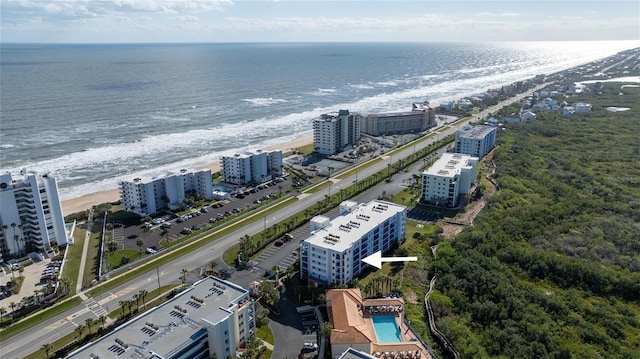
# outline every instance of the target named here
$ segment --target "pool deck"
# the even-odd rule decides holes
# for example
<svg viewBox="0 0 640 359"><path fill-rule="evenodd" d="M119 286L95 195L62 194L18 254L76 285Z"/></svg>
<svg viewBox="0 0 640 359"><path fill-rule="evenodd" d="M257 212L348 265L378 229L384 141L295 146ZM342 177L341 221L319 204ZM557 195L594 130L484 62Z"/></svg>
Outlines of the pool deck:
<svg viewBox="0 0 640 359"><path fill-rule="evenodd" d="M404 301L400 298L384 298L363 300L359 289L333 289L326 292L329 316L334 328L331 333L331 345L339 351L343 346L368 346L370 354L378 358L408 359L417 358L432 358L429 350L404 321ZM379 343L372 317L383 316L392 316L400 330L401 342Z"/></svg>

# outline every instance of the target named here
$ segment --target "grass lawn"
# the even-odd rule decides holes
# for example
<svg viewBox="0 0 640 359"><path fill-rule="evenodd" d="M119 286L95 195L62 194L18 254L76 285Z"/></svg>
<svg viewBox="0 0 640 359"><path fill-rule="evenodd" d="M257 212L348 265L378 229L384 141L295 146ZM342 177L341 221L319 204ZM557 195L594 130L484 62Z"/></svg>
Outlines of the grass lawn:
<svg viewBox="0 0 640 359"><path fill-rule="evenodd" d="M68 300L29 318L11 325L9 328L0 331L0 340L4 340L16 334L41 322L45 318L49 318L72 308L83 301L78 297L75 297Z"/></svg>
<svg viewBox="0 0 640 359"><path fill-rule="evenodd" d="M333 177L339 179L343 179L348 177L375 164L378 162L382 161L382 159L378 157L378 158L373 159L366 162L353 168L339 174L339 175Z"/></svg>
<svg viewBox="0 0 640 359"><path fill-rule="evenodd" d="M71 296L76 294L76 282L77 284L80 270L80 265L83 248L85 240L86 229L76 226L74 233L74 244L68 246L65 265L63 269L62 276L67 278L73 283L70 287L71 293L70 291Z"/></svg>
<svg viewBox="0 0 640 359"><path fill-rule="evenodd" d="M108 255L108 261L110 268L114 269L127 264L127 263L132 262L139 259L139 251L136 249L122 249L124 250L119 250L112 252ZM129 262L122 264L122 258L126 256L129 258Z"/></svg>
<svg viewBox="0 0 640 359"><path fill-rule="evenodd" d="M275 344L273 333L267 325L265 325L257 330L257 334L256 332L257 337L271 344Z"/></svg>
<svg viewBox="0 0 640 359"><path fill-rule="evenodd" d="M92 280L96 279L95 264L98 259L97 257L99 249L101 233L100 234L101 226L94 224L90 238L90 242L86 256L85 267L84 269L81 268L84 272L82 287L85 288L91 285Z"/></svg>
<svg viewBox="0 0 640 359"><path fill-rule="evenodd" d="M325 181L323 182L318 184L304 191L304 193L308 193L309 194L318 192L323 189L330 186L333 183L329 181Z"/></svg>
<svg viewBox="0 0 640 359"><path fill-rule="evenodd" d="M312 153L313 152L315 148L313 143L303 146L297 148L298 151L302 153L307 155Z"/></svg>

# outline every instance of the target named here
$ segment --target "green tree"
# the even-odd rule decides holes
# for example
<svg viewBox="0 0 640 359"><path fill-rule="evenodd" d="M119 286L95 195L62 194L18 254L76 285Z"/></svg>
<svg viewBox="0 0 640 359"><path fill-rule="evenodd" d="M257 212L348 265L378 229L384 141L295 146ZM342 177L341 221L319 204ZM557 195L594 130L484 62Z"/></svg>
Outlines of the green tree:
<svg viewBox="0 0 640 359"><path fill-rule="evenodd" d="M49 357L50 352L53 350L53 345L49 343L46 343L42 345L41 348L45 353L45 359L48 359Z"/></svg>
<svg viewBox="0 0 640 359"><path fill-rule="evenodd" d="M91 328L94 323L94 320L90 317L88 318L86 318L85 321L86 328L88 329L89 336L91 336Z"/></svg>
<svg viewBox="0 0 640 359"><path fill-rule="evenodd" d="M187 275L189 271L187 269L183 268L181 271L181 276L180 278L182 285L185 285L186 281L186 275Z"/></svg>
<svg viewBox="0 0 640 359"><path fill-rule="evenodd" d="M98 319L98 321L99 321L101 325L101 329L104 330L104 326L106 322L107 318L108 317L104 315L100 315Z"/></svg>
<svg viewBox="0 0 640 359"><path fill-rule="evenodd" d="M77 332L78 337L78 341L80 341L82 340L82 336L84 332L85 328L86 327L82 324L79 324L75 329L76 334Z"/></svg>
<svg viewBox="0 0 640 359"><path fill-rule="evenodd" d="M331 322L324 322L322 326L321 332L322 334L325 338L330 338L331 333L333 329L333 326Z"/></svg>
<svg viewBox="0 0 640 359"><path fill-rule="evenodd" d="M143 308L146 309L146 302L145 302L148 291L145 289L141 289L138 293L138 297L142 300L143 304Z"/></svg>
<svg viewBox="0 0 640 359"><path fill-rule="evenodd" d="M258 294L265 302L267 304L274 307L280 299L280 293L273 282L268 280L263 280L260 284L258 288Z"/></svg>

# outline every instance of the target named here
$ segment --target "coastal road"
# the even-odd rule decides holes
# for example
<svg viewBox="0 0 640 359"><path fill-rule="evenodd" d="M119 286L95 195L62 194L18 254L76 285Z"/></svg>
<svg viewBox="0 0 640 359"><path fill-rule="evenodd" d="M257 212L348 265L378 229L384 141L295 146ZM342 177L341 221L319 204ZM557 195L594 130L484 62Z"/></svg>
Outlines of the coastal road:
<svg viewBox="0 0 640 359"><path fill-rule="evenodd" d="M84 303L24 331L20 334L0 342L0 353L3 358L22 358L38 350L44 344L50 343L74 331L79 324L83 324L85 319L90 317L96 319L99 313L112 311L119 307L119 301L130 300L142 289L150 291L158 288L158 277L161 286L178 283L182 269L193 270L216 259L220 262L221 255L244 235L255 235L264 229L264 221L257 220L230 234L221 237L196 251L186 254L154 270L147 272L116 288L112 291L90 299ZM438 130L439 135L409 146L389 156L383 156L384 161L378 161L373 165L363 169L345 179L332 179L332 185L316 193L299 195L296 202L269 215L267 219L268 224L291 216L302 211L316 203L325 199L325 196L351 186L356 179L360 180L387 168L388 164L396 162L431 144L438 139L454 133L460 127L477 118L484 118L490 113L495 113L499 109L523 98L524 94L506 100L498 105L483 111L474 117L453 126L446 126ZM260 278L262 272L241 271L234 273L230 280L245 287L249 282ZM528 94L543 88L549 84L543 84L526 92Z"/></svg>

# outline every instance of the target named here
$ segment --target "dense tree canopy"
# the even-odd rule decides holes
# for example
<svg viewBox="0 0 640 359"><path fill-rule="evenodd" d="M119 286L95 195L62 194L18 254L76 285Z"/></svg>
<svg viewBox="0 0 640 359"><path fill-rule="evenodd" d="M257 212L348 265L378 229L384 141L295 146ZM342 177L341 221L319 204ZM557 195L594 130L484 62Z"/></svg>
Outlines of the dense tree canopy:
<svg viewBox="0 0 640 359"><path fill-rule="evenodd" d="M592 113L564 118L556 113L543 114L537 123L512 125L500 132L494 158L497 168L495 177L502 189L488 200L486 208L477 218L474 227L462 232L450 243L441 243L432 270L437 273L439 293L433 299L439 328L452 340L462 357L563 358L601 357L612 358L638 358L640 350L640 128L637 89L625 89L625 97L618 96L616 87L614 95L592 95L584 101L595 104ZM603 106L622 105L625 100L632 111L607 113Z"/></svg>

